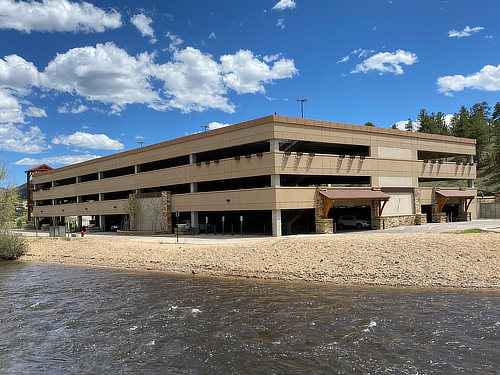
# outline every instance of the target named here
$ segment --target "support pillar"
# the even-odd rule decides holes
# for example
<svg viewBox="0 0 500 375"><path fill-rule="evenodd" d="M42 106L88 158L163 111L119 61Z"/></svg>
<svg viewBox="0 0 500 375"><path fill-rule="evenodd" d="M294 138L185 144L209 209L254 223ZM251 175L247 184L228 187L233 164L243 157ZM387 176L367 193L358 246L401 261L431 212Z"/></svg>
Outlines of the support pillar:
<svg viewBox="0 0 500 375"><path fill-rule="evenodd" d="M105 216L103 215L99 215L99 222L100 230L104 232L105 230Z"/></svg>
<svg viewBox="0 0 500 375"><path fill-rule="evenodd" d="M272 233L273 237L278 237L282 236L282 225L281 214L281 210L277 209L273 209L272 212Z"/></svg>
<svg viewBox="0 0 500 375"><path fill-rule="evenodd" d="M279 152L279 140L275 139L271 139L270 141L269 139L270 147L270 152Z"/></svg>
<svg viewBox="0 0 500 375"><path fill-rule="evenodd" d="M78 216L77 219L77 225L79 230L83 229L82 228L82 216Z"/></svg>

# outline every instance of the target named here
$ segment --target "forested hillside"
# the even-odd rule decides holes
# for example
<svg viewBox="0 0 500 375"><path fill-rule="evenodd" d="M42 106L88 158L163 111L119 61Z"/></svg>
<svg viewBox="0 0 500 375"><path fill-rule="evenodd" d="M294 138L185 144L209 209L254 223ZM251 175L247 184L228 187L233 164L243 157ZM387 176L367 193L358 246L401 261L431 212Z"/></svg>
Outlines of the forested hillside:
<svg viewBox="0 0 500 375"><path fill-rule="evenodd" d="M477 185L478 189L488 192L495 192L500 191L500 102L497 102L492 108L487 102L482 102L476 104L469 108L463 106L450 118L444 112L430 113L425 109L421 109L416 121L409 120L405 126L407 131L416 131L426 133L449 135L460 137L472 138L477 141L477 153L475 159L478 165L478 178ZM395 124L392 128L396 128Z"/></svg>

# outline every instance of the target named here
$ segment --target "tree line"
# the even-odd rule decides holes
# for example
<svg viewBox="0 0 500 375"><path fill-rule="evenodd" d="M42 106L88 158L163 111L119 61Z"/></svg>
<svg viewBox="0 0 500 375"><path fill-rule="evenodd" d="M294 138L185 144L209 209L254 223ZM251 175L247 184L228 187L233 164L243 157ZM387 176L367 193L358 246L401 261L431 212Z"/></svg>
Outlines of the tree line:
<svg viewBox="0 0 500 375"><path fill-rule="evenodd" d="M482 102L473 105L469 108L463 106L452 116L451 120L442 112L433 112L429 113L426 109L422 109L419 113L415 123L410 118L405 126L405 130L426 133L456 136L475 139L477 143L477 152L476 159L482 165L500 165L500 102L498 102L492 107L486 102ZM421 126L417 129L416 123ZM395 123L392 128L397 128Z"/></svg>

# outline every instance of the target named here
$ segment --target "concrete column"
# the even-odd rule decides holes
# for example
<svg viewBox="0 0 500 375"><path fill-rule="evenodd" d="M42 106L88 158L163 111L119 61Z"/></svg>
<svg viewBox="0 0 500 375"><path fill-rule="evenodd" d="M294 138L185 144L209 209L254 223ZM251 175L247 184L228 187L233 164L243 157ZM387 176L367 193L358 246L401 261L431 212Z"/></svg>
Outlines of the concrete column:
<svg viewBox="0 0 500 375"><path fill-rule="evenodd" d="M105 231L105 216L103 215L99 215L99 223L101 231Z"/></svg>
<svg viewBox="0 0 500 375"><path fill-rule="evenodd" d="M76 183L81 183L81 176L77 176L76 179Z"/></svg>
<svg viewBox="0 0 500 375"><path fill-rule="evenodd" d="M199 220L198 216L199 216L197 211L191 211L191 227L194 228L198 228L199 226ZM198 191L197 182L191 182L190 185L190 192L193 193L194 193Z"/></svg>
<svg viewBox="0 0 500 375"><path fill-rule="evenodd" d="M103 177L103 173L102 172L98 172L98 180L101 180Z"/></svg>
<svg viewBox="0 0 500 375"><path fill-rule="evenodd" d="M81 231L82 225L82 216L78 216L77 219L77 223L78 229L80 229Z"/></svg>
<svg viewBox="0 0 500 375"><path fill-rule="evenodd" d="M99 193L99 201L103 201L103 193Z"/></svg>
<svg viewBox="0 0 500 375"><path fill-rule="evenodd" d="M277 209L273 209L275 210L272 210L272 233L273 237L278 237L282 236L282 225L281 214L281 210Z"/></svg>
<svg viewBox="0 0 500 375"><path fill-rule="evenodd" d="M270 152L279 152L279 140L275 139L271 139L270 141L269 139L270 147Z"/></svg>
<svg viewBox="0 0 500 375"><path fill-rule="evenodd" d="M196 162L196 154L190 154L189 156L189 160L190 164L195 164Z"/></svg>
<svg viewBox="0 0 500 375"><path fill-rule="evenodd" d="M134 173L137 174L139 173L139 165L134 165Z"/></svg>
<svg viewBox="0 0 500 375"><path fill-rule="evenodd" d="M82 200L81 196L77 196L77 203L82 203Z"/></svg>
<svg viewBox="0 0 500 375"><path fill-rule="evenodd" d="M52 205L55 205L55 199L52 199Z"/></svg>
<svg viewBox="0 0 500 375"><path fill-rule="evenodd" d="M279 174L277 175L271 175L271 187L280 187L280 176Z"/></svg>

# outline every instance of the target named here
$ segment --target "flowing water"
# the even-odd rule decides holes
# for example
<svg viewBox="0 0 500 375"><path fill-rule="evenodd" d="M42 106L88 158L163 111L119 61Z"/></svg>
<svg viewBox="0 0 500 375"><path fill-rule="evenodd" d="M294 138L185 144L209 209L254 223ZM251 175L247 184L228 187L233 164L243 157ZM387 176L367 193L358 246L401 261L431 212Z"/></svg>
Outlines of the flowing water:
<svg viewBox="0 0 500 375"><path fill-rule="evenodd" d="M152 273L140 273L57 265L3 264L0 268L0 374L319 374L500 374L500 292L351 288L343 288L314 284L279 283L238 280L221 280Z"/></svg>

